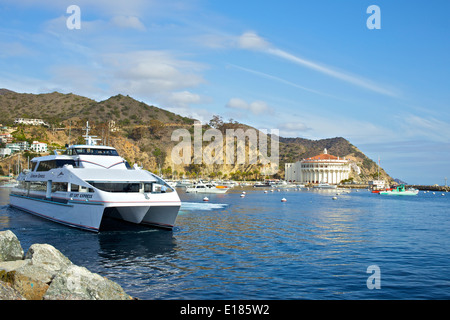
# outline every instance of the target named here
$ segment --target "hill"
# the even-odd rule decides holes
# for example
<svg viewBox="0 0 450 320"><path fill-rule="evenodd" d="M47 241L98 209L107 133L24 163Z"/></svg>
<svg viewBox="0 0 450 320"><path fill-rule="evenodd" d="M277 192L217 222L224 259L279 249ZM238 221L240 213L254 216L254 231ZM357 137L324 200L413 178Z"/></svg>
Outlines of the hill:
<svg viewBox="0 0 450 320"><path fill-rule="evenodd" d="M18 140L39 141L48 143L53 149L63 148L66 143L82 142L81 138L87 120L93 128L92 133L101 138L104 143L114 146L131 164L136 163L153 171L160 170L167 174L201 174L209 176L233 177L237 179L261 179L263 165L246 163L233 165L203 164L175 165L171 163L171 150L179 141L171 141L172 132L176 129L186 129L192 135L194 120L120 94L99 102L88 98L70 93L64 94L56 92L41 94L18 93L5 89L0 89L0 124L12 126L16 118L39 118L50 124L50 128L19 125L12 135ZM343 137L318 140L311 140L300 138L287 138L279 137L280 162L277 177L284 178L284 163L293 162L322 153L325 147L331 155L348 158L361 169L361 174L352 171L351 177L356 181L372 180L377 172L377 165ZM203 124L202 133L209 128L215 128L225 133L226 129L246 129L252 128L236 121L224 122L221 117L215 115L209 124ZM392 180L381 168L381 177ZM245 151L249 152L248 145ZM204 142L203 146L209 144Z"/></svg>

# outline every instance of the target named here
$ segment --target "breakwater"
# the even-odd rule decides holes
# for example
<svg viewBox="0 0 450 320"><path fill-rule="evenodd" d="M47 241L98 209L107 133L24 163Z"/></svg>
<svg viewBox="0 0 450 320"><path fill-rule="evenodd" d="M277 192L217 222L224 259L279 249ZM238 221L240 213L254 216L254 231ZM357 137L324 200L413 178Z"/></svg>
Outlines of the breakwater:
<svg viewBox="0 0 450 320"><path fill-rule="evenodd" d="M407 188L414 188L423 191L433 191L448 192L450 191L450 187L448 186L441 186L435 185L437 186L421 185L406 185Z"/></svg>

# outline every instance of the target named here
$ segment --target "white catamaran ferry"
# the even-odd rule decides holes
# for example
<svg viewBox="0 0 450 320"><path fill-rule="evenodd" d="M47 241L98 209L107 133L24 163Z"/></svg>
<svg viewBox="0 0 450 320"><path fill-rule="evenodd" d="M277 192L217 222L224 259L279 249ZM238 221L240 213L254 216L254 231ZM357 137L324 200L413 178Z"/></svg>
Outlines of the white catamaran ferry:
<svg viewBox="0 0 450 320"><path fill-rule="evenodd" d="M172 229L174 225L181 203L177 192L162 179L152 173L137 167L132 168L117 152L113 147L96 145L96 140L89 136L89 125L87 125L85 138L86 145L73 145L67 148L64 155L57 154L32 158L32 169L22 172L17 179L18 185L10 191L10 205L41 217L73 227L99 232L103 217L110 217L137 224L142 224Z"/></svg>

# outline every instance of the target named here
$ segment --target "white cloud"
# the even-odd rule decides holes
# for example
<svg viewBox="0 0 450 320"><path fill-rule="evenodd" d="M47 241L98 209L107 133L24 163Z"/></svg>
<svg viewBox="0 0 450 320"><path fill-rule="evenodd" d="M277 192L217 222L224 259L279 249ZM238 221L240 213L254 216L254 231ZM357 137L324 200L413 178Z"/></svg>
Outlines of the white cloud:
<svg viewBox="0 0 450 320"><path fill-rule="evenodd" d="M285 137L298 137L303 135L305 131L311 130L310 129L305 123L301 122L288 122L284 123L278 124L277 128L278 128L280 132L280 136Z"/></svg>
<svg viewBox="0 0 450 320"><path fill-rule="evenodd" d="M261 50L268 49L271 45L265 40L256 34L255 32L250 31L242 34L238 39L238 44L240 48L246 49L250 49Z"/></svg>
<svg viewBox="0 0 450 320"><path fill-rule="evenodd" d="M204 82L203 77L198 73L205 68L203 65L190 61L177 59L173 54L163 51L157 51L148 50L144 51L136 51L124 53L113 53L103 55L103 61L105 68L111 70L112 76L110 83L113 89L119 92L125 90L132 94L151 96L157 94L165 94L196 86Z"/></svg>
<svg viewBox="0 0 450 320"><path fill-rule="evenodd" d="M226 105L227 108L236 109L243 111L249 111L253 114L255 115L259 115L264 113L271 112L272 110L267 104L266 102L262 101L256 101L249 103L239 98L231 98L227 104Z"/></svg>
<svg viewBox="0 0 450 320"><path fill-rule="evenodd" d="M168 95L167 100L170 106L171 105L185 107L190 106L188 105L201 103L205 100L198 94L197 94L184 90L185 91L172 92L172 93Z"/></svg>
<svg viewBox="0 0 450 320"><path fill-rule="evenodd" d="M145 31L146 29L144 25L137 16L116 16L111 19L112 23L117 26L123 28L129 28L136 29L141 31Z"/></svg>

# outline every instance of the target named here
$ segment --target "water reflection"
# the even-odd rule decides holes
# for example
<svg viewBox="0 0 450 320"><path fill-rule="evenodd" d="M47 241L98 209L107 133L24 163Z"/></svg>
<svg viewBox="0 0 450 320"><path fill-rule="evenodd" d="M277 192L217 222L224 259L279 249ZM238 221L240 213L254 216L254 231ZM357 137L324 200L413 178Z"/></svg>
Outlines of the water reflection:
<svg viewBox="0 0 450 320"><path fill-rule="evenodd" d="M121 222L112 221L107 221L108 225L101 225L105 228L98 234L99 250L99 254L101 257L112 261L125 259L130 262L137 259L150 258L148 257L165 255L173 253L176 245L176 240L173 235L172 231L156 229L142 226L124 224Z"/></svg>

